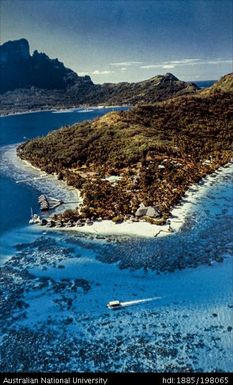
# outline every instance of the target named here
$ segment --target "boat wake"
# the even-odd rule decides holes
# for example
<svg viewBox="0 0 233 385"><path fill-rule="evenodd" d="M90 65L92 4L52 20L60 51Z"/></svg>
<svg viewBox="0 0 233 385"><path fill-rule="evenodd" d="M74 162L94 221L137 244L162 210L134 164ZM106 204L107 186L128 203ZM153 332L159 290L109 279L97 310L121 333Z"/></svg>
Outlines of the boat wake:
<svg viewBox="0 0 233 385"><path fill-rule="evenodd" d="M136 305L142 303L154 301L162 298L160 297L151 297L153 298L149 298L136 300L124 302L121 302L121 307L124 307Z"/></svg>

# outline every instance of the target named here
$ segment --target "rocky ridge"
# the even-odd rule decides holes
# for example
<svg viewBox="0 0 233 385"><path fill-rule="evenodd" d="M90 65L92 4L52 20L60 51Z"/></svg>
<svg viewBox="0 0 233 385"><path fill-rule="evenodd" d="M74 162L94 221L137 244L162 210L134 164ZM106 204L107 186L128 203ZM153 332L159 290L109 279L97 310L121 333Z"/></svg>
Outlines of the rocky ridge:
<svg viewBox="0 0 233 385"><path fill-rule="evenodd" d="M147 80L135 83L131 83L125 82L116 84L112 83L98 84L94 84L89 76L80 76L70 69L65 67L58 59L51 59L44 53L40 53L36 51L31 55L28 41L25 38L20 40L7 42L0 46L0 71L1 75L0 98L0 113L5 114L25 111L29 110L76 107L82 105L99 105L103 104L112 105L120 105L127 104L134 105L140 103L150 103L166 99L172 96L176 96L195 93L199 88L194 84L181 81L171 74L159 75Z"/></svg>

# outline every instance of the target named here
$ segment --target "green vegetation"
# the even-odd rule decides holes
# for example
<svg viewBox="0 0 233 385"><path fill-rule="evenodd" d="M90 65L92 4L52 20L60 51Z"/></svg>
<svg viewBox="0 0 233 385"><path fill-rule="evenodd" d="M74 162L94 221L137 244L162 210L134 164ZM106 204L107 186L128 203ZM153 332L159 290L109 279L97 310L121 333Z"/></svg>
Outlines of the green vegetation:
<svg viewBox="0 0 233 385"><path fill-rule="evenodd" d="M134 105L140 103L153 103L157 101L165 100L173 96L177 96L189 94L194 94L199 89L195 84L181 81L173 75L168 73L164 75L159 75L145 81L134 83L119 83L93 84L91 80L88 76L84 77L77 77L77 82L64 90L58 89L45 89L32 87L24 89L17 89L0 94L0 113L4 114L22 111L41 109L64 108L68 108L83 105L97 105L101 104L114 105Z"/></svg>
<svg viewBox="0 0 233 385"><path fill-rule="evenodd" d="M233 74L231 73L224 76L217 82L211 87L207 89L202 90L201 93L203 95L213 94L217 92L232 92L233 88Z"/></svg>
<svg viewBox="0 0 233 385"><path fill-rule="evenodd" d="M92 122L86 122L63 128L44 137L34 139L25 143L18 148L18 153L21 158L29 160L32 164L49 173L55 173L70 184L80 189L84 200L82 215L88 217L117 218L134 213L141 202L157 207L161 213L162 223L168 217L171 207L178 202L190 185L227 162L233 157L232 144L232 130L233 92L226 92L219 86L217 91L208 92L193 96L183 96L154 104L138 106L128 111L110 113ZM106 179L111 175L122 176L119 180L113 183ZM224 83L228 84L229 80L224 79Z"/></svg>

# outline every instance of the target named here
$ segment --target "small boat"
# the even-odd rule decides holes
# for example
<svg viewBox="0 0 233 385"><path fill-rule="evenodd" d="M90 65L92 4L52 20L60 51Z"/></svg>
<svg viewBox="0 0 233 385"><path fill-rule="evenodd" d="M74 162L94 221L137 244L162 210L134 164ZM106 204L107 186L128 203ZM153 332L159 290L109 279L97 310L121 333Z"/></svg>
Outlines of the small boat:
<svg viewBox="0 0 233 385"><path fill-rule="evenodd" d="M117 300L113 300L115 301L110 301L107 305L107 306L109 309L113 309L113 310L121 308L122 306L121 302Z"/></svg>
<svg viewBox="0 0 233 385"><path fill-rule="evenodd" d="M31 217L29 221L29 224L40 224L41 220L40 216L36 214L33 214L33 210L31 208Z"/></svg>

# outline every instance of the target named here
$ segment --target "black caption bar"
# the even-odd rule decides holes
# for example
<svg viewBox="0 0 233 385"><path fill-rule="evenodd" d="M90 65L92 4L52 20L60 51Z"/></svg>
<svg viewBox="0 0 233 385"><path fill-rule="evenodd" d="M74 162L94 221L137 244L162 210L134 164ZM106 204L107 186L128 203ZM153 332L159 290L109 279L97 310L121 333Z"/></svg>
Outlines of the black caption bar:
<svg viewBox="0 0 233 385"><path fill-rule="evenodd" d="M232 373L0 373L1 384L6 385L10 384L15 385L15 384L26 385L54 385L58 384L65 385L120 385L123 383L137 385L197 385L229 385L233 384L233 378Z"/></svg>

